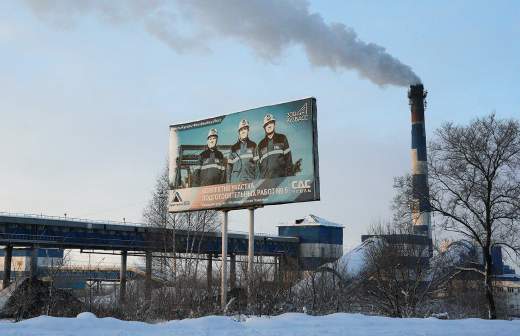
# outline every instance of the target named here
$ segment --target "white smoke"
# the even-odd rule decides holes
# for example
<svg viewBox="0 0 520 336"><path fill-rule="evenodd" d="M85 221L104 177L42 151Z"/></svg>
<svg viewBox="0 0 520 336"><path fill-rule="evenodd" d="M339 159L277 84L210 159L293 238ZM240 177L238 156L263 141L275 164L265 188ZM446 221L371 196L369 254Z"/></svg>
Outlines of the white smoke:
<svg viewBox="0 0 520 336"><path fill-rule="evenodd" d="M145 30L159 39L178 52L194 50L205 50L207 41L211 37L235 39L252 48L260 57L270 60L280 57L285 49L294 45L302 46L311 64L336 69L356 70L360 75L381 86L388 85L406 86L420 83L420 79L409 66L402 63L386 51L384 47L360 40L354 30L341 23L326 23L320 13L311 13L307 2L303 0L163 0L78 0L74 1L62 0L25 0L38 16L59 27L72 27L78 15L94 15L109 23L120 24L141 23Z"/></svg>

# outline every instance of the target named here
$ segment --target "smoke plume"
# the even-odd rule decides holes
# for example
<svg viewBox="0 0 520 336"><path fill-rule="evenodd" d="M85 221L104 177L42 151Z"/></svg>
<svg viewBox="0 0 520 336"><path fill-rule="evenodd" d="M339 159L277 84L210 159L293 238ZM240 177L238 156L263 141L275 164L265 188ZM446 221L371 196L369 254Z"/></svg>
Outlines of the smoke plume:
<svg viewBox="0 0 520 336"><path fill-rule="evenodd" d="M26 0L37 16L58 27L68 28L73 26L79 15L91 15L112 24L142 24L145 30L159 39L178 52L185 52L193 50L207 50L208 40L225 37L237 40L251 48L261 57L272 61L282 56L284 50L291 46L302 46L311 64L338 70L344 69L357 71L361 76L380 86L389 85L405 86L420 83L420 79L409 66L404 64L387 52L384 47L360 40L353 29L341 23L327 23L320 14L310 12L309 5L305 0L170 0L79 0L75 1L61 0Z"/></svg>

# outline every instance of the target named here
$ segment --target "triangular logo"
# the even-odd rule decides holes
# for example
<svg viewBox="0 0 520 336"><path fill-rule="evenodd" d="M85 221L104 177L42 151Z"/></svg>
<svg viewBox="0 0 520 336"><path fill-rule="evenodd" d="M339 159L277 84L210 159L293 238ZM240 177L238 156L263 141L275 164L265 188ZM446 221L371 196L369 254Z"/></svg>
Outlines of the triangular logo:
<svg viewBox="0 0 520 336"><path fill-rule="evenodd" d="M307 113L307 103L306 103L299 109L298 114L302 113L301 114Z"/></svg>
<svg viewBox="0 0 520 336"><path fill-rule="evenodd" d="M182 199L178 191L176 191L174 192L174 196L172 202L173 203L182 203Z"/></svg>

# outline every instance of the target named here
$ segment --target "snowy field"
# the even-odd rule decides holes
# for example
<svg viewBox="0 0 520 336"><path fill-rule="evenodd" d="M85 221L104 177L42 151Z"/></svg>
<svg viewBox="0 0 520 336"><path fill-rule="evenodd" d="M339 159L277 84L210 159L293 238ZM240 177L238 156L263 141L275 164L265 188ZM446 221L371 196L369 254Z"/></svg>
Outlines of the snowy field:
<svg viewBox="0 0 520 336"><path fill-rule="evenodd" d="M68 335L81 336L86 335L101 336L110 335L175 336L180 335L203 336L246 336L250 335L261 336L305 336L318 335L323 336L368 335L373 336L382 335L386 336L395 335L436 335L440 336L461 335L483 336L500 335L516 336L520 335L520 321L489 321L477 319L453 320L440 320L432 318L424 319L398 319L382 317L365 316L358 314L334 314L326 316L310 316L303 314L291 313L269 318L265 317L252 317L239 322L233 317L214 316L153 324L123 321L112 318L97 318L89 313L82 313L76 318L58 318L42 316L17 323L5 321L0 321L0 335L36 335L45 336L49 335L58 336Z"/></svg>

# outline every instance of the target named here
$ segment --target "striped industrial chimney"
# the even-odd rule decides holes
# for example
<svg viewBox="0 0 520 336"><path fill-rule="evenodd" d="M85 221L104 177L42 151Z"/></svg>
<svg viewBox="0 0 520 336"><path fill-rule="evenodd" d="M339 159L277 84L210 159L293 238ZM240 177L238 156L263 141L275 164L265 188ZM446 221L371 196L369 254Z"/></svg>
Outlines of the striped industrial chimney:
<svg viewBox="0 0 520 336"><path fill-rule="evenodd" d="M413 199L412 210L412 218L414 226L414 231L418 234L422 234L431 237L430 222L431 220L428 181L427 157L426 140L424 115L426 93L422 84L411 85L408 94L411 110L412 132L411 130L412 142L411 146L412 168L412 195Z"/></svg>

